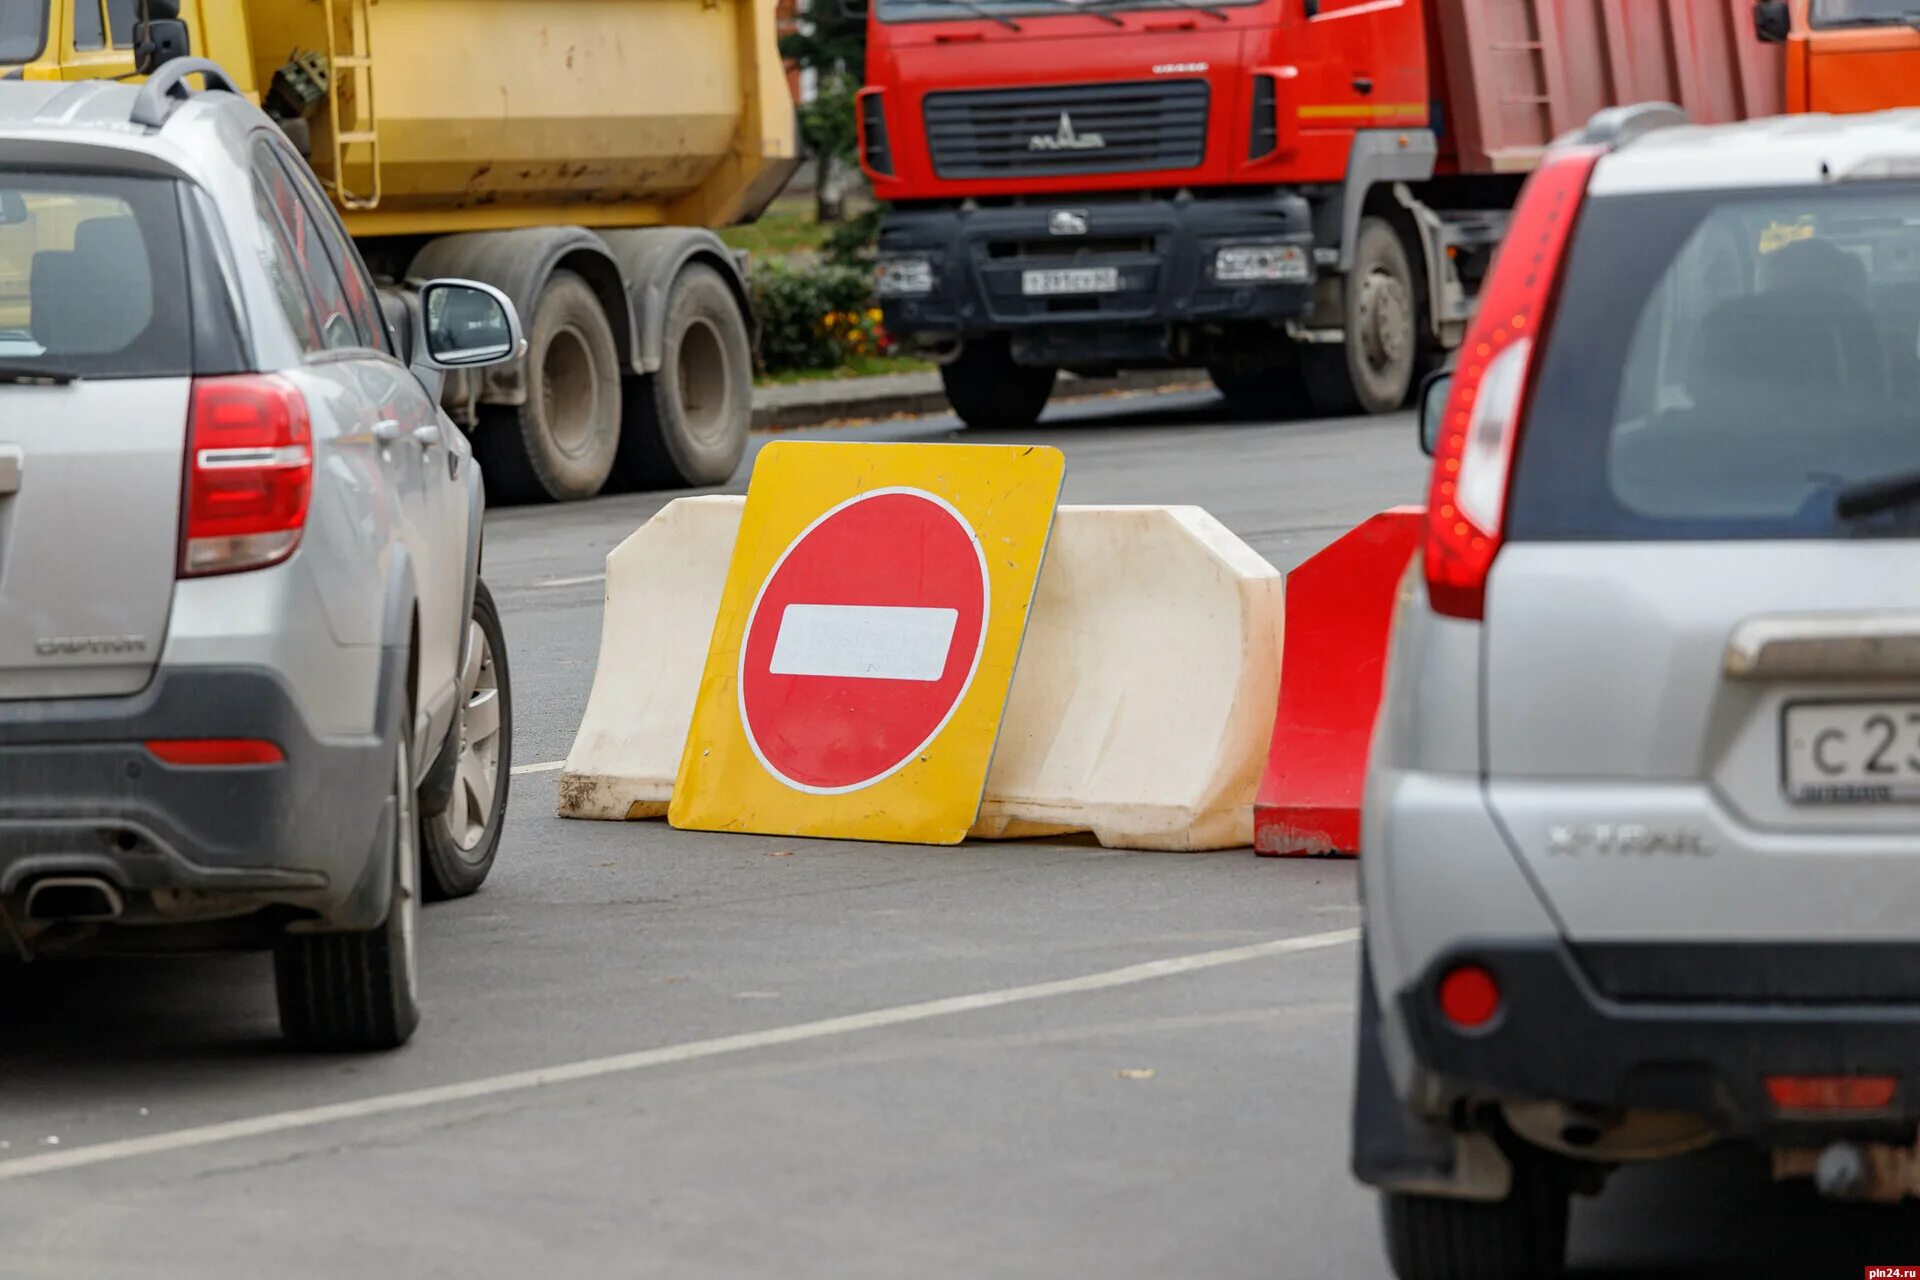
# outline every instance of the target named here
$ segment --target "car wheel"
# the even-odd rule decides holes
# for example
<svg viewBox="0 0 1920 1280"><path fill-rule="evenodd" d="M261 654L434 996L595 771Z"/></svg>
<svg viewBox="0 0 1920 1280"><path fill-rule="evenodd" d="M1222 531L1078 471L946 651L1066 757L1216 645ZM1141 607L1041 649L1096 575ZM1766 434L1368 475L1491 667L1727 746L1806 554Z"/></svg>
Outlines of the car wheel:
<svg viewBox="0 0 1920 1280"><path fill-rule="evenodd" d="M473 444L492 496L510 502L570 501L592 497L602 489L614 466L621 428L621 357L612 326L591 286L575 272L556 270L539 296L528 332L527 403L516 408L482 406Z"/></svg>
<svg viewBox="0 0 1920 1280"><path fill-rule="evenodd" d="M1028 428L1037 422L1051 397L1057 376L1056 369L1018 365L1014 360L1005 337L968 340L957 359L941 366L942 381L949 404L967 427L1013 429Z"/></svg>
<svg viewBox="0 0 1920 1280"><path fill-rule="evenodd" d="M503 629L488 587L478 582L460 686L461 708L452 732L458 735L457 756L451 797L444 813L422 820L421 841L424 887L430 901L466 896L481 888L493 865L501 835L510 776L512 723L511 688Z"/></svg>
<svg viewBox="0 0 1920 1280"><path fill-rule="evenodd" d="M667 304L661 367L657 373L627 381L617 476L623 489L717 486L730 479L744 455L752 415L753 357L747 325L733 291L715 269L696 262L682 270L674 281Z"/></svg>
<svg viewBox="0 0 1920 1280"><path fill-rule="evenodd" d="M399 1047L409 1039L418 1025L417 950L420 880L411 762L411 734L404 725L398 737L391 804L395 820L389 872L393 878L389 909L384 923L366 932L290 936L279 943L274 956L279 1015L283 1033L295 1043L317 1049L355 1051L387 1050Z"/></svg>
<svg viewBox="0 0 1920 1280"><path fill-rule="evenodd" d="M1557 1280L1564 1272L1570 1197L1565 1183L1547 1170L1516 1162L1512 1189L1505 1201L1482 1202L1391 1192L1382 1194L1383 1228L1391 1265L1398 1280Z"/></svg>

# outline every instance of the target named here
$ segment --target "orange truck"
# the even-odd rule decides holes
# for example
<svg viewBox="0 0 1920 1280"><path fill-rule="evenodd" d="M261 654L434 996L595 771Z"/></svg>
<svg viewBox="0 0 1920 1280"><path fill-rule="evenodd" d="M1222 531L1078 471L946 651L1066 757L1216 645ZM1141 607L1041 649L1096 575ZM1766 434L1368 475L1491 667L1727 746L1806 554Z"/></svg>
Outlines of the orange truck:
<svg viewBox="0 0 1920 1280"><path fill-rule="evenodd" d="M1920 104L1920 0L1762 0L1754 6L1754 29L1762 42L1785 45L1784 105L1789 112L1853 113Z"/></svg>

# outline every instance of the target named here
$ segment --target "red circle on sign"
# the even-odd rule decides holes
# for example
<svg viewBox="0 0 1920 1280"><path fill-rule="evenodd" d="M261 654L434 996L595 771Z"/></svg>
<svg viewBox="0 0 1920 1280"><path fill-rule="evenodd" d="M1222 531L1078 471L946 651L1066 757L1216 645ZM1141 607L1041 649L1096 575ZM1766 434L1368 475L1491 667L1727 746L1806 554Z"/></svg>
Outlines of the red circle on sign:
<svg viewBox="0 0 1920 1280"><path fill-rule="evenodd" d="M888 488L860 495L824 513L787 547L769 574L746 622L738 687L742 722L749 744L768 771L794 790L836 795L867 787L888 777L918 756L946 725L970 686L983 646L989 591L985 557L967 520L941 497L913 488Z"/></svg>

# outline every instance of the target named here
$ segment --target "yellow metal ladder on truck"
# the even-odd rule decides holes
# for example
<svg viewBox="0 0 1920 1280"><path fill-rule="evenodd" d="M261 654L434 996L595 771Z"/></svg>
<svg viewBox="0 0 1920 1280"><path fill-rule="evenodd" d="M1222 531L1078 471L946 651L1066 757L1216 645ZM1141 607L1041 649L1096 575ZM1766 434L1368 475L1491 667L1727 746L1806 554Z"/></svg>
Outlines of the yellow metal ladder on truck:
<svg viewBox="0 0 1920 1280"><path fill-rule="evenodd" d="M333 151L332 186L343 209L364 210L376 207L382 196L375 108L370 0L322 0L329 77L328 114ZM365 191L354 191L348 184L348 159L355 149L363 149L369 180ZM350 96L352 111L343 111L342 102Z"/></svg>

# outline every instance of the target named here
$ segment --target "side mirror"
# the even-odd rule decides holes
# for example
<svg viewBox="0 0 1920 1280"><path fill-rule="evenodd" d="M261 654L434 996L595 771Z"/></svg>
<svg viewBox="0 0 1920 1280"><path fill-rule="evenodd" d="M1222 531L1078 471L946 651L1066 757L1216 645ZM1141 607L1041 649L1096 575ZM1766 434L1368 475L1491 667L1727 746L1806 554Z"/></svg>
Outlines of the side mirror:
<svg viewBox="0 0 1920 1280"><path fill-rule="evenodd" d="M1428 375L1421 384L1418 421L1420 449L1428 456L1434 455L1453 380L1453 370L1443 369Z"/></svg>
<svg viewBox="0 0 1920 1280"><path fill-rule="evenodd" d="M413 346L414 363L440 370L479 368L518 359L528 347L514 305L504 293L490 285L464 280L440 279L425 284L420 290L419 327Z"/></svg>
<svg viewBox="0 0 1920 1280"><path fill-rule="evenodd" d="M180 19L179 0L141 0L138 19L133 26L135 68L139 74L150 75L168 62L191 55L191 40L186 24Z"/></svg>
<svg viewBox="0 0 1920 1280"><path fill-rule="evenodd" d="M1753 19L1756 38L1763 43L1786 43L1791 33L1791 17L1789 5L1783 0L1761 0L1753 7Z"/></svg>

